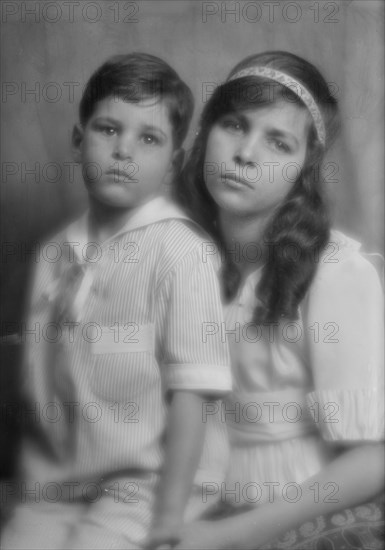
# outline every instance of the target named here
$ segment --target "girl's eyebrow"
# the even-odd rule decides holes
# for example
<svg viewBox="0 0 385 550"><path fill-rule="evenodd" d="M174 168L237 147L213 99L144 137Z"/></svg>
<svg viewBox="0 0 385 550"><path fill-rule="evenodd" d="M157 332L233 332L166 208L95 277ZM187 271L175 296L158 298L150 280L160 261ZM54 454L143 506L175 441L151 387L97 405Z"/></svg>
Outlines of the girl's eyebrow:
<svg viewBox="0 0 385 550"><path fill-rule="evenodd" d="M246 114L240 113L238 116L241 123L246 130L250 129L252 127L252 123L251 122L248 118Z"/></svg>
<svg viewBox="0 0 385 550"><path fill-rule="evenodd" d="M241 112L233 111L231 111L227 113L218 118L219 121L225 120L228 117L232 117L238 121L246 130L250 128L251 124L247 116Z"/></svg>
<svg viewBox="0 0 385 550"><path fill-rule="evenodd" d="M283 139L288 139L294 142L294 145L299 149L299 142L296 136L292 132L283 130L275 127L271 127L266 130L270 136ZM251 126L251 122L248 118L247 114L241 113L236 113L235 116L237 116L240 121L244 124L249 127Z"/></svg>
<svg viewBox="0 0 385 550"><path fill-rule="evenodd" d="M229 113L228 116L233 116L237 118L241 123L247 126L250 126L250 122L246 114L245 114L241 112L239 113L235 112L231 112L233 113Z"/></svg>
<svg viewBox="0 0 385 550"><path fill-rule="evenodd" d="M295 143L296 147L299 147L299 142L295 135L292 132L281 130L273 127L268 129L268 134L273 137L293 140Z"/></svg>

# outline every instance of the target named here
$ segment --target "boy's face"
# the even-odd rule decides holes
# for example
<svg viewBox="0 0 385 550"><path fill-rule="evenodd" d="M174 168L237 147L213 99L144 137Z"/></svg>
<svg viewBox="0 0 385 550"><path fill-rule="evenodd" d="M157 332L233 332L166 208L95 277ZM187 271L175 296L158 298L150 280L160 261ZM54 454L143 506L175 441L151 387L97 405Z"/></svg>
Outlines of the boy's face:
<svg viewBox="0 0 385 550"><path fill-rule="evenodd" d="M128 103L119 98L109 97L97 103L95 110L85 127L75 126L73 137L73 143L76 160L82 163L84 180L91 201L108 208L133 209L161 194L164 183L168 183L172 175L172 166L175 153L173 148L172 131L168 109L164 102L150 98L137 103Z"/></svg>

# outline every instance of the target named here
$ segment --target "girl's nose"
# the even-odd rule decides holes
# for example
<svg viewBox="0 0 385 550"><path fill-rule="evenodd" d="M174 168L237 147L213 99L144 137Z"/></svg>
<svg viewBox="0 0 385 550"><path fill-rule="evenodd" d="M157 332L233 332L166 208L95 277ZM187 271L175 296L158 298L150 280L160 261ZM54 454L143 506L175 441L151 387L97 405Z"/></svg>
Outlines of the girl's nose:
<svg viewBox="0 0 385 550"><path fill-rule="evenodd" d="M235 154L235 159L238 163L243 164L253 164L258 162L257 146L257 140L256 136L246 135L239 143L236 149Z"/></svg>
<svg viewBox="0 0 385 550"><path fill-rule="evenodd" d="M115 144L114 153L114 157L121 160L133 159L134 155L134 145L133 138L129 136L119 136Z"/></svg>

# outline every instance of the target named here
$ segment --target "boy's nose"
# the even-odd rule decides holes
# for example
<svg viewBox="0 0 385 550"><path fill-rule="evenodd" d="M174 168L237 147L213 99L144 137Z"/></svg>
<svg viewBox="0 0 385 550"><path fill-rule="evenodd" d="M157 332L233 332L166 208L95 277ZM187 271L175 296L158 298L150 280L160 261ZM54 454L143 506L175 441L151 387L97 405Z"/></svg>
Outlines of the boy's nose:
<svg viewBox="0 0 385 550"><path fill-rule="evenodd" d="M134 156L134 148L133 138L121 136L116 142L114 150L114 154L115 158L120 159L132 159Z"/></svg>

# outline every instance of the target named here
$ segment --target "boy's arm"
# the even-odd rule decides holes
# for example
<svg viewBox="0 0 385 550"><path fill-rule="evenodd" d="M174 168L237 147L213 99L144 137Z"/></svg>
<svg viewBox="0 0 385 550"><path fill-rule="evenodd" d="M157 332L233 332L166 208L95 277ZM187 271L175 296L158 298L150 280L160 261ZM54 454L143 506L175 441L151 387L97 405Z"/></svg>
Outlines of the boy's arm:
<svg viewBox="0 0 385 550"><path fill-rule="evenodd" d="M158 303L168 304L160 325L164 328L160 340L162 344L162 365L164 373L164 388L168 390L172 398L168 412L165 455L159 488L156 495L153 525L148 538L147 547L152 549L177 540L195 475L201 457L206 425L202 418L202 404L206 396L216 395L218 399L231 389L230 363L227 342L222 339L220 331L216 330L214 334L206 335L205 330L207 326L220 327L223 322L223 314L217 277L214 266L210 259L203 257L202 244L188 227L178 226L178 238L173 237L172 242L183 243L183 249L177 249L174 245L168 252L168 264L175 255L175 263L158 285Z"/></svg>
<svg viewBox="0 0 385 550"><path fill-rule="evenodd" d="M147 548L155 548L161 544L174 543L179 540L178 533L179 528L183 522L183 516L201 455L205 432L205 424L202 419L202 404L204 399L203 395L187 391L174 391L169 409L168 425L164 465L155 503L154 516L154 521L147 544Z"/></svg>

